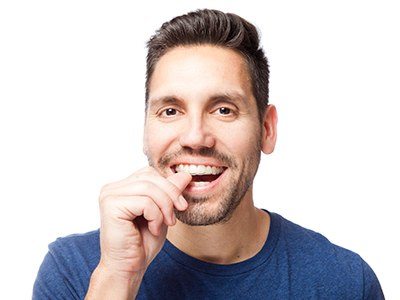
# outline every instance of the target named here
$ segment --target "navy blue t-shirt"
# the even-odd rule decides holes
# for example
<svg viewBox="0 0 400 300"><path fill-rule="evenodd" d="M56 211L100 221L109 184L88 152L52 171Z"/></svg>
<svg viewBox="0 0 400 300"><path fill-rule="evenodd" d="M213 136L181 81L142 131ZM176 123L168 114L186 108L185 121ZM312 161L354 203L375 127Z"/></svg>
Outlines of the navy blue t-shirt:
<svg viewBox="0 0 400 300"><path fill-rule="evenodd" d="M208 263L194 258L181 251L167 240L159 253L146 271L136 299L375 299L384 299L378 279L367 263L357 254L329 242L324 236L295 224L274 213L269 212L271 219L269 235L262 249L253 257L245 261L228 265ZM92 273L100 259L99 230L83 234L77 234L58 239L49 245L49 250L39 270L33 291L33 299L84 299Z"/></svg>

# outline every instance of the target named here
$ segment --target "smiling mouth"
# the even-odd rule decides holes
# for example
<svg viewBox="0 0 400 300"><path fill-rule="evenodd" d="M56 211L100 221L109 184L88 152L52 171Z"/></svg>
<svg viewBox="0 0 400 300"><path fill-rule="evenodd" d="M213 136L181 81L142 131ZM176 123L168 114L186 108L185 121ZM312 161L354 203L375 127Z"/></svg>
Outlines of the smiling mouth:
<svg viewBox="0 0 400 300"><path fill-rule="evenodd" d="M224 167L219 167L203 165L183 164L178 164L180 165L175 165L170 168L176 173L179 172L184 172L189 173L192 177L192 182L188 185L196 187L206 186L219 178L223 172L228 168Z"/></svg>

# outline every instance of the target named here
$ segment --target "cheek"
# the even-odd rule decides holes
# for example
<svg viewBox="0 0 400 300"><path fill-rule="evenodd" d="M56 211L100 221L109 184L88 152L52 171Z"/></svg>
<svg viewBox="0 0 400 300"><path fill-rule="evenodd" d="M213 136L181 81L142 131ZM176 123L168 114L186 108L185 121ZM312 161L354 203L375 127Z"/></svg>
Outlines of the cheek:
<svg viewBox="0 0 400 300"><path fill-rule="evenodd" d="M159 155L169 147L169 146L176 138L176 130L171 129L167 126L148 126L145 131L144 136L144 143L147 150L149 154L153 156L155 155Z"/></svg>
<svg viewBox="0 0 400 300"><path fill-rule="evenodd" d="M261 139L260 128L249 122L242 122L244 123L239 123L234 126L228 126L221 130L221 126L218 134L220 141L224 144L225 148L229 149L233 155L242 157L250 154L257 149L260 150L259 147Z"/></svg>

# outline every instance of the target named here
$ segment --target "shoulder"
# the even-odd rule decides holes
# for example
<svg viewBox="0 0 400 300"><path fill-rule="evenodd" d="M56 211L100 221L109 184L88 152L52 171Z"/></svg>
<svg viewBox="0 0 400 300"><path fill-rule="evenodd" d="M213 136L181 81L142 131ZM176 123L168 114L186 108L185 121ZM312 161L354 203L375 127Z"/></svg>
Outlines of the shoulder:
<svg viewBox="0 0 400 300"><path fill-rule="evenodd" d="M60 237L56 239L56 240L49 244L49 252L53 254L58 255L69 257L78 255L79 254L83 256L93 256L100 251L99 240L99 230L96 230L85 233L73 234L64 237Z"/></svg>
<svg viewBox="0 0 400 300"><path fill-rule="evenodd" d="M51 254L57 264L62 266L62 269L71 273L77 272L90 275L98 263L100 256L99 229L85 233L74 234L58 238L49 245L49 254Z"/></svg>
<svg viewBox="0 0 400 300"><path fill-rule="evenodd" d="M49 249L39 269L33 290L33 299L48 299L80 298L85 295L91 274L97 265L100 257L99 234L99 230L93 231L81 234L75 234L58 238L53 242L49 244Z"/></svg>
<svg viewBox="0 0 400 300"><path fill-rule="evenodd" d="M332 243L323 235L315 231L303 227L288 220L277 214L272 214L274 219L276 219L275 223L279 224L280 230L279 239L278 243L293 255L301 255L303 261L310 259L314 261L319 260L326 262L330 260L334 260L343 264L353 264L360 265L362 261L361 257L357 253Z"/></svg>
<svg viewBox="0 0 400 300"><path fill-rule="evenodd" d="M359 254L330 242L326 237L319 233L301 226L290 221L277 214L271 214L275 224L280 230L277 246L277 250L281 252L290 262L296 272L301 274L301 278L307 278L308 284L311 282L327 287L332 286L333 289L357 293L357 295L364 295L364 299L369 299L369 295L373 295L378 299L382 299L383 296L378 279L372 269L363 259Z"/></svg>

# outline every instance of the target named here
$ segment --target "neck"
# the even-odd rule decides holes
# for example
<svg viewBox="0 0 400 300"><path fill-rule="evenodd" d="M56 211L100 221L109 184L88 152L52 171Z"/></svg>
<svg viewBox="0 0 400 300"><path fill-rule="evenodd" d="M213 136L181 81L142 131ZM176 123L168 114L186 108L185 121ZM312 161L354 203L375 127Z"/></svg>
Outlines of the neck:
<svg viewBox="0 0 400 300"><path fill-rule="evenodd" d="M168 228L167 238L172 244L185 253L193 257L203 261L219 264L230 264L243 261L252 257L260 251L266 241L269 229L270 219L267 213L256 208L253 203L251 187L249 189L239 205L235 210L231 218L226 223L203 226L189 226L177 220L176 225Z"/></svg>

